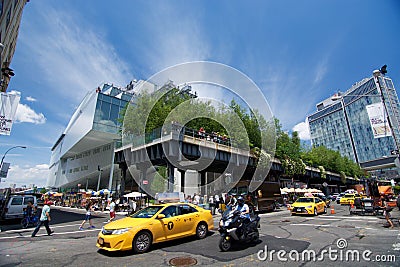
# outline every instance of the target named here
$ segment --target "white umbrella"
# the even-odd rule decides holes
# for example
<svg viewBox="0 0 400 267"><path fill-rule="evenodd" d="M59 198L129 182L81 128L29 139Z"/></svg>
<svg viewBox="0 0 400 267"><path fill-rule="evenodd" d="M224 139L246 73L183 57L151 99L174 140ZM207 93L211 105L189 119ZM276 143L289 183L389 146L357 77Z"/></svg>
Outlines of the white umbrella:
<svg viewBox="0 0 400 267"><path fill-rule="evenodd" d="M125 195L123 196L127 198L143 197L145 196L145 194L138 192L133 192L129 193Z"/></svg>

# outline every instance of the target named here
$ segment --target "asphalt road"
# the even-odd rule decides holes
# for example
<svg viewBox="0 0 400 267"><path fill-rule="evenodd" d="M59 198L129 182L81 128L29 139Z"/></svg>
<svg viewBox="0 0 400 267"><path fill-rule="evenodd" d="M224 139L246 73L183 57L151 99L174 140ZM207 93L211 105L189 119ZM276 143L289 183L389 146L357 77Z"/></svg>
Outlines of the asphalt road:
<svg viewBox="0 0 400 267"><path fill-rule="evenodd" d="M83 219L85 211L81 210L56 207L52 207L52 217L51 228L56 232L51 236L47 236L43 226L35 238L30 238L33 228L21 229L18 221L3 223L0 235L0 266L170 266L170 261L178 257L189 257L197 262L197 266L339 266L399 266L400 258L400 234L397 221L400 215L399 211L392 212L397 224L393 230L384 227L385 220L381 217L349 215L348 208L335 205L336 214L320 215L316 217L304 216L291 216L287 210L271 213L261 214L260 241L256 244L243 245L237 243L230 252L220 252L218 246L219 236L218 232L211 233L206 239L187 238L155 245L147 254L136 254L129 252L108 253L97 249L96 244L97 234L108 218L108 213L96 213L93 221L96 228L79 231L79 226ZM217 228L220 216L216 216L214 221ZM315 257L311 258L306 257L311 254L315 252ZM123 214L118 214L116 218L122 218ZM356 255L360 255L360 260L356 261ZM305 252L309 253L304 255L304 261L301 255ZM362 253L368 254L363 258ZM377 262L381 259L386 262Z"/></svg>

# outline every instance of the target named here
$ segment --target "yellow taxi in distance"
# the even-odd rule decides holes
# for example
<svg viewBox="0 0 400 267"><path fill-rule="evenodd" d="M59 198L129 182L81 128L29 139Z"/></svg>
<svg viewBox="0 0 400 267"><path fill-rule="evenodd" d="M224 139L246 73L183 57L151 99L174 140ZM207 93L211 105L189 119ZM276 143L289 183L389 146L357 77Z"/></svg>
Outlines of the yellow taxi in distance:
<svg viewBox="0 0 400 267"><path fill-rule="evenodd" d="M184 203L169 203L167 204L152 205L143 209L128 217L111 222L105 225L99 233L96 246L103 250L112 251L120 251L133 249L134 252L141 253L148 251L151 245L157 243L184 237L194 235L201 239L206 237L209 230L213 230L213 220L211 212L195 205Z"/></svg>
<svg viewBox="0 0 400 267"><path fill-rule="evenodd" d="M354 206L354 199L357 197L361 197L357 194L345 194L342 198L341 196L340 203L342 205L351 205L353 204Z"/></svg>
<svg viewBox="0 0 400 267"><path fill-rule="evenodd" d="M327 211L326 203L324 201L317 197L300 197L294 202L290 208L291 212L291 215L302 214L312 214L316 216L320 213L326 213Z"/></svg>

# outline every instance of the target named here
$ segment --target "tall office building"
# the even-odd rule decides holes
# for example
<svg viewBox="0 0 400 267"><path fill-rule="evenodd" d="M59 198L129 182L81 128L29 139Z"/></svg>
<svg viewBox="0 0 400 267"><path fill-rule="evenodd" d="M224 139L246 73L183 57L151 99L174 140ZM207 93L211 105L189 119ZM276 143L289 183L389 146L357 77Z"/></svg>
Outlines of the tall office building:
<svg viewBox="0 0 400 267"><path fill-rule="evenodd" d="M391 79L382 75L381 71L376 71L372 77L366 78L354 85L344 93L338 93L331 97L317 104L317 111L308 117L312 146L323 146L336 151L360 164L361 167L367 170L373 170L397 167L399 162L397 155L393 155L399 146L400 131L399 128L400 116L399 112L400 108L397 94L395 88Z"/></svg>
<svg viewBox="0 0 400 267"><path fill-rule="evenodd" d="M30 0L0 0L0 55L1 77L0 92L6 92L10 79L14 75L14 71L10 67L13 56L15 51L18 34L23 10L26 4Z"/></svg>

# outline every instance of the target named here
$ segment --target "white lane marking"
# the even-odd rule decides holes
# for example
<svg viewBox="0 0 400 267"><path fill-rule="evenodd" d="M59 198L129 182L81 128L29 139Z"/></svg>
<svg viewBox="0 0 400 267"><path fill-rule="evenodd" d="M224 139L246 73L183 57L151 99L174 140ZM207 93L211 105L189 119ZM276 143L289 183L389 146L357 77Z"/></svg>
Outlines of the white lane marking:
<svg viewBox="0 0 400 267"><path fill-rule="evenodd" d="M320 217L328 218L327 217L333 218L350 219L354 218L355 217L344 216L328 215L320 215ZM371 216L373 217L358 217L359 220L378 220L380 219L375 217Z"/></svg>
<svg viewBox="0 0 400 267"><path fill-rule="evenodd" d="M52 234L53 236L58 235L63 235L77 233L91 232L95 231L99 231L101 229L90 229L86 230L82 230L65 232L58 233L54 233ZM23 238L31 238L31 234L27 235L22 235L14 236L0 237L0 241L2 239L6 239ZM42 236L49 236L46 234L40 234L35 236L34 238Z"/></svg>
<svg viewBox="0 0 400 267"><path fill-rule="evenodd" d="M36 228L34 227L30 228L21 229L9 230L2 232L4 233L16 233L29 231L33 232L32 231ZM49 225L51 229L54 228L61 228L73 226L76 227L74 226L79 226L82 224L72 224L70 225L58 225L60 226L53 225Z"/></svg>
<svg viewBox="0 0 400 267"><path fill-rule="evenodd" d="M307 226L322 227L334 227L336 226L328 225L320 224L316 224L300 223L293 223L295 224L291 224L289 225L298 226Z"/></svg>
<svg viewBox="0 0 400 267"><path fill-rule="evenodd" d="M302 223L294 223L289 225L296 226L303 226L320 227L332 227L336 228L351 229L358 229L369 230L380 231L383 229L377 229L366 227L357 226L349 228L346 228L342 226L338 225L339 226L329 225L320 224ZM388 230L386 231L396 232L399 230Z"/></svg>

